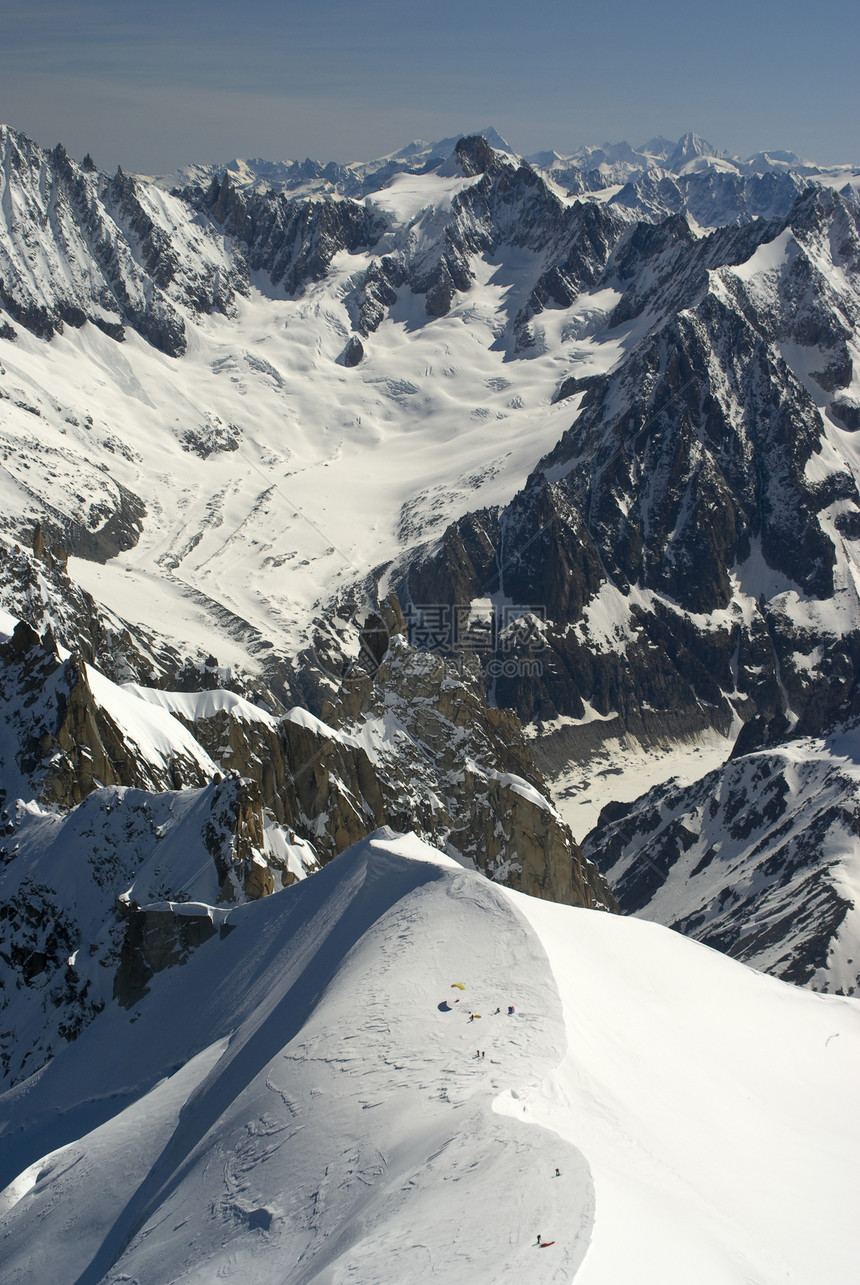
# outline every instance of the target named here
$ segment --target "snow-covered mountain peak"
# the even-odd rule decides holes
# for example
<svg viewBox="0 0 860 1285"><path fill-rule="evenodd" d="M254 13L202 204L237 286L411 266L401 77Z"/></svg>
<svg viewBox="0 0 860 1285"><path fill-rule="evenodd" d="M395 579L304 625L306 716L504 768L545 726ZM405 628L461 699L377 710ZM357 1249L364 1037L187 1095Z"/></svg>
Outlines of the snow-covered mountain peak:
<svg viewBox="0 0 860 1285"><path fill-rule="evenodd" d="M691 131L684 134L678 141L674 149L666 159L666 168L679 172L690 162L703 157L715 157L717 153L712 144L702 139L695 133Z"/></svg>
<svg viewBox="0 0 860 1285"><path fill-rule="evenodd" d="M416 139L393 152L369 161L359 160L347 163L317 161L313 159L272 161L264 158L237 158L221 164L190 164L168 174L159 176L141 176L167 191L184 188L190 185L204 185L226 174L234 186L243 191L264 193L270 191L288 193L296 197L316 195L361 197L380 190L398 173L420 173L435 168L448 159L461 139L471 137L483 137L492 149L512 160L518 160L516 153L495 129L490 126L432 142Z"/></svg>

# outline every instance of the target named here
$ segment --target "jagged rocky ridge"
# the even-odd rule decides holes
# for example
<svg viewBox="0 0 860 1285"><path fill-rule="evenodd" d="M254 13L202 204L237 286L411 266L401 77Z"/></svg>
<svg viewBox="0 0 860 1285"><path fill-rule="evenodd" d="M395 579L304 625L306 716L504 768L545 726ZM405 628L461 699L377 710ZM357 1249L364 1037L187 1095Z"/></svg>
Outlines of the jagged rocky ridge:
<svg viewBox="0 0 860 1285"><path fill-rule="evenodd" d="M858 834L860 830L857 722L824 738L796 738L779 747L733 758L725 768L708 774L693 786L662 786L630 805L609 805L584 845L614 888L622 911L657 920L762 970L821 991L854 995L860 985L860 957L857 953Z"/></svg>
<svg viewBox="0 0 860 1285"><path fill-rule="evenodd" d="M170 208L174 201L119 172L110 180L89 164L76 164L60 145L48 153L22 135L4 126L0 128L0 165L2 169L2 197L7 214L0 243L0 302L13 320L43 338L90 321L118 341L129 325L154 346L176 357L186 350L185 324L175 302L197 310L229 309L237 284L242 285L209 230L194 227ZM58 244L73 270L59 276L53 270ZM176 237L188 238L192 256L177 253ZM195 265L189 274L184 267L190 260Z"/></svg>
<svg viewBox="0 0 860 1285"><path fill-rule="evenodd" d="M542 610L543 672L537 684L528 675L497 679L496 697L528 719L583 718L585 702L605 718L604 735L632 728L645 736L709 725L728 733L736 718L746 724L741 745L751 749L789 730L812 734L857 711L858 642L853 547L860 515L849 416L855 402L853 360L860 309L858 207L834 193L815 189L799 198L789 219L693 238L683 218L639 230L610 262L605 276L620 287L610 324L635 321L643 335L627 359L606 376L563 382L556 396L571 401L572 426L506 509L467 515L426 556L413 559L400 582L403 600L456 603L495 594ZM805 352L802 378L782 354ZM825 271L827 255L839 258L840 276Z"/></svg>
<svg viewBox="0 0 860 1285"><path fill-rule="evenodd" d="M625 143L582 148L568 157L545 151L525 158L536 172L569 195L604 198L624 216L655 221L685 210L700 226L709 228L785 215L799 192L829 172L788 152L761 152L745 159L729 156L690 132L675 142L656 138L636 149ZM422 174L435 171L452 153L459 140L452 137L434 144L415 143L392 156L367 164L342 165L309 160L275 163L258 159L233 161L224 166L193 166L158 181L165 190L202 187L226 177L232 187L247 193L275 193L306 197L337 194L359 200L382 189L399 174ZM512 149L494 130L480 132L496 153L513 158ZM857 170L847 166L841 168L847 180Z"/></svg>
<svg viewBox="0 0 860 1285"><path fill-rule="evenodd" d="M403 285L425 298L425 311L430 318L446 315L457 292L467 292L473 282L472 258L494 253L501 244L544 256L546 265L525 308L509 319L517 337L530 316L551 301L557 306L567 306L585 288L593 285L612 245L625 228L622 220L592 204L565 205L527 164L516 165L494 152L483 138L460 139L444 169L449 173L479 180L456 195L441 226L434 217L420 218L408 229L397 229L369 197L366 203L289 198L273 193L245 193L231 185L228 174L205 190L185 189L183 197L240 245L252 270L264 270L274 284L293 294L323 277L336 253L384 247L353 287L351 304L355 329L365 337L379 326Z"/></svg>
<svg viewBox="0 0 860 1285"><path fill-rule="evenodd" d="M809 179L794 171L739 174L714 171L679 175L677 157L658 180L648 167L605 205L587 201L565 205L540 175L558 177L555 170L516 161L478 137L457 140L449 157L424 158L419 170L482 178L455 198L445 223L435 228L420 216L406 236L373 200L399 169L382 166L367 188L335 201L320 195L291 196L288 190L248 190L226 169L206 186L192 185L170 194L121 171L107 179L89 162L76 164L59 145L49 152L4 125L0 137L4 198L11 212L0 237L0 302L14 321L45 337L90 320L118 340L129 326L157 348L178 357L187 345L184 313L231 312L236 295L249 293L251 272L264 271L274 285L292 295L323 278L338 251L379 250L355 288L354 323L362 335L378 327L401 284L425 296L429 316L445 314L456 291L467 291L473 276L469 260L503 244L544 254L548 261L526 309L568 305L604 266L608 249L633 219L657 221L684 211L705 228L785 215ZM56 246L80 271L59 275L51 271ZM587 195L588 187L567 185L568 193Z"/></svg>

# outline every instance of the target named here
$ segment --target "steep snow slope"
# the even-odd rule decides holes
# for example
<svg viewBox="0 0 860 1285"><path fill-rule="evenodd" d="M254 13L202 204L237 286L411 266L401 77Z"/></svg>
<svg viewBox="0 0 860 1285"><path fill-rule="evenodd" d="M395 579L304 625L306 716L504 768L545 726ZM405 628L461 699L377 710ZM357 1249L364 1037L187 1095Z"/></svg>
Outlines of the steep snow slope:
<svg viewBox="0 0 860 1285"><path fill-rule="evenodd" d="M650 1284L773 1285L793 1276L809 1285L849 1285L856 1250L851 1179L860 1136L852 1108L860 1022L856 1003L794 991L653 925L540 904L494 887L412 838L379 832L297 887L227 913L229 932L202 945L184 966L154 977L150 994L127 1012L113 1004L40 1075L2 1098L4 1281L88 1285L138 1278L156 1285L240 1277L254 1282L451 1282L585 1281L587 1285Z"/></svg>
<svg viewBox="0 0 860 1285"><path fill-rule="evenodd" d="M517 902L546 950L562 999L569 1046L563 1063L527 1098L525 1116L583 1150L595 1184L595 1222L586 1259L576 1280L584 1285L616 1285L620 1281L665 1285L800 1281L813 1285L848 1283L856 1271L857 1236L853 1218L848 1137L840 1138L858 1051L860 1009L853 1000L816 1000L652 924L574 911L568 916L530 900ZM505 1098L505 1109L517 1113L517 1101Z"/></svg>

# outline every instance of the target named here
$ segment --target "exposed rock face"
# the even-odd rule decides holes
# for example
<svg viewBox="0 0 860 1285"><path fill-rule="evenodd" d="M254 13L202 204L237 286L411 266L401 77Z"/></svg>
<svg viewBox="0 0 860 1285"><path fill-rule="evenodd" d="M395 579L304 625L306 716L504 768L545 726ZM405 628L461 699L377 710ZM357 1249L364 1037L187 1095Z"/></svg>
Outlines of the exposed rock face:
<svg viewBox="0 0 860 1285"><path fill-rule="evenodd" d="M476 513L459 521L423 559L414 559L404 577L400 595L416 603L464 604L493 593L540 610L546 620L540 679L529 673L496 681L496 697L526 718L583 717L585 700L602 716L616 715L625 730L655 730L666 718L727 732L735 716L748 723L743 749L773 740L791 722L802 732L816 732L858 711L860 640L855 619L837 604L851 590L843 539L860 519L860 499L850 465L815 399L852 378L846 338L860 318L860 290L854 269L844 278L839 297L822 263L836 243L840 262L855 263L860 245L857 209L833 193L816 189L803 194L784 223L729 230L695 241L682 218L646 228L620 244L606 271L632 283L616 306L613 322L649 315L647 335L617 371L561 390L580 399L576 421L503 513ZM802 383L780 353L782 345L816 345L819 372ZM778 241L774 269L757 273L732 267ZM834 603L810 613L800 602Z"/></svg>
<svg viewBox="0 0 860 1285"><path fill-rule="evenodd" d="M36 796L49 807L74 808L95 788L113 784L154 789L175 789L187 785L202 785L209 777L206 756L189 740L163 761L140 754L134 738L94 696L86 665L79 655L61 661L50 631L40 639L31 626L19 623L11 639L0 647L0 697L3 701L7 726L1 799Z"/></svg>
<svg viewBox="0 0 860 1285"><path fill-rule="evenodd" d="M452 847L494 878L527 892L572 904L591 904L592 896L577 847L548 801L548 789L534 766L517 719L508 711L485 708L479 685L465 671L460 677L438 656L419 657L396 641L378 673L372 700L351 726L365 735L393 715L403 730L394 761L388 760L386 776L391 822L398 829L412 828L435 843Z"/></svg>
<svg viewBox="0 0 860 1285"><path fill-rule="evenodd" d="M261 715L257 723L248 709L183 721L218 762L235 767L258 784L266 810L312 844L320 860L326 861L380 825L414 831L436 845L470 860L494 879L537 895L577 905L613 905L609 891L582 860L575 842L549 802L547 786L536 769L517 717L511 712L488 707L476 678L446 665L442 659L417 653L395 634L371 676L362 666L352 670L324 709L326 722L298 708L278 722Z"/></svg>
<svg viewBox="0 0 860 1285"><path fill-rule="evenodd" d="M232 776L197 790L151 792L116 787L95 789L71 813L49 813L24 804L7 805L0 818L0 922L3 926L0 953L0 1061L3 1075L13 1081L37 1070L63 1042L74 1039L114 996L127 1004L138 1001L155 972L177 963L215 931L226 932L227 907L264 896L316 866L311 850L265 817L259 792L253 784Z"/></svg>
<svg viewBox="0 0 860 1285"><path fill-rule="evenodd" d="M263 855L266 848L262 797L256 785L237 776L218 784L212 799L211 814L203 829L204 842L215 863L220 883L219 901L251 900L270 895L275 889L275 875Z"/></svg>
<svg viewBox="0 0 860 1285"><path fill-rule="evenodd" d="M282 287L287 294L296 294L310 283L323 279L335 254L343 250L352 252L374 246L386 228L386 221L363 205L349 200L335 202L293 199L271 193L264 195L237 192L226 173L220 182L214 180L206 192L188 188L183 195L192 206L209 214L217 225L241 247L251 271L266 271L274 285Z"/></svg>
<svg viewBox="0 0 860 1285"><path fill-rule="evenodd" d="M397 290L405 283L407 276L406 268L401 258L387 255L373 261L367 269L360 283L353 292L352 301L355 329L362 335L366 337L378 328L384 319L389 308L393 307L397 300ZM356 364L345 361L347 352L355 352L351 339L344 352L344 364Z"/></svg>
<svg viewBox="0 0 860 1285"><path fill-rule="evenodd" d="M354 334L347 343L341 355L340 359L345 367L351 368L359 365L365 356L364 349L359 338Z"/></svg>
<svg viewBox="0 0 860 1285"><path fill-rule="evenodd" d="M465 176L470 177L485 173L497 163L497 156L485 138L481 136L462 137L456 144L453 156L457 161Z"/></svg>
<svg viewBox="0 0 860 1285"><path fill-rule="evenodd" d="M60 146L46 153L24 136L5 127L0 132L0 169L22 216L5 225L0 236L0 301L14 319L41 338L62 332L64 324L79 327L88 319L116 339L122 339L124 324L131 325L155 346L177 357L186 347L183 321L150 272L155 273L166 287L171 279L169 250L136 200L134 184L119 172L112 185L95 172L75 165ZM93 262L94 272L77 281L50 268L70 250L81 259Z"/></svg>
<svg viewBox="0 0 860 1285"><path fill-rule="evenodd" d="M149 981L159 971L186 963L190 953L218 932L210 908L199 907L196 913L189 913L181 907L135 908L119 903L127 917L125 935L121 949L119 966L114 978L114 997L126 1008L131 1007L146 995ZM227 924L222 922L221 933L226 936Z"/></svg>
<svg viewBox="0 0 860 1285"><path fill-rule="evenodd" d="M304 833L309 833L315 815L330 807L327 794L312 796L324 781L335 781L337 813L367 826L369 817L400 830L412 830L443 849L467 859L494 879L535 895L578 905L615 905L607 888L583 859L574 839L550 803L548 789L534 762L518 719L512 711L487 706L478 675L467 666L454 667L439 656L419 653L407 646L400 631L406 628L395 599L383 607L393 632L372 677L363 666L351 670L323 712L332 729L329 733L317 722L301 743L309 785L302 790L300 758L294 759L293 773L304 816ZM370 770L377 782L375 790L366 785ZM301 717L306 729L311 718Z"/></svg>
<svg viewBox="0 0 860 1285"><path fill-rule="evenodd" d="M260 711L259 721L251 721L245 717L236 717L227 709L201 717L190 718L177 709L173 715L186 725L213 760L227 772L234 772L256 785L266 807L280 823L290 824L293 819L290 803L291 780L285 756L283 736L277 722Z"/></svg>
<svg viewBox="0 0 860 1285"><path fill-rule="evenodd" d="M607 807L583 847L612 884L623 911L655 919L765 971L817 990L853 995L860 986L860 957L855 954L858 881L855 853L860 825L860 788L855 727L822 740L795 740L785 747L742 756L690 787L662 786L632 804Z"/></svg>

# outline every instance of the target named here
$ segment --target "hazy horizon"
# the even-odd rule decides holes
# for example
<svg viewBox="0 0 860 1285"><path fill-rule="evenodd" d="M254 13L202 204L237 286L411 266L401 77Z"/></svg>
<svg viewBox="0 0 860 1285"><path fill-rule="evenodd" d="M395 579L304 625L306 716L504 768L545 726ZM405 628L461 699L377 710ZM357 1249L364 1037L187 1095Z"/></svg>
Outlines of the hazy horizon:
<svg viewBox="0 0 860 1285"><path fill-rule="evenodd" d="M52 0L8 0L0 59L0 120L49 147L60 141L78 159L89 151L100 169L163 173L188 163L224 162L235 156L277 159L366 160L397 150L415 137L432 141L492 124L520 154L626 140L636 146L659 133L674 140L690 129L733 155L785 148L822 164L860 163L858 81L841 65L860 37L860 9L844 0L823 0L812 23L798 0L729 1L719 9L693 10L675 0L657 0L647 9L625 0L599 12L578 0L549 0L529 13L507 0L439 1L432 11L374 0L359 7L341 0L321 0L312 13L295 3L251 0L239 9L223 0L185 0L181 8L164 0L142 0L131 9L89 0L71 7Z"/></svg>

